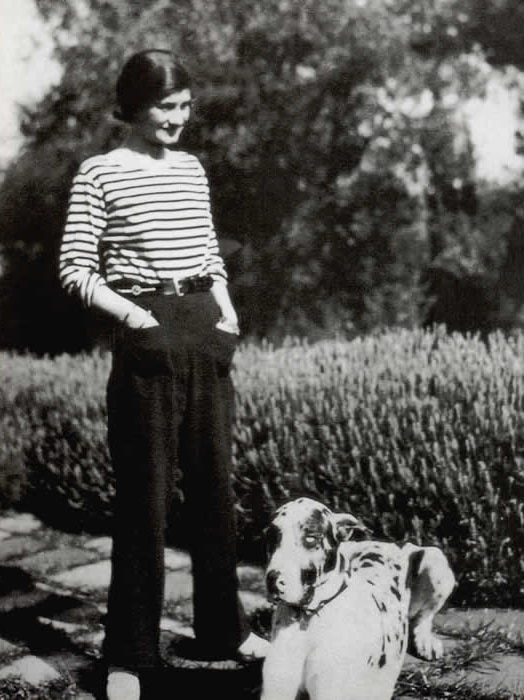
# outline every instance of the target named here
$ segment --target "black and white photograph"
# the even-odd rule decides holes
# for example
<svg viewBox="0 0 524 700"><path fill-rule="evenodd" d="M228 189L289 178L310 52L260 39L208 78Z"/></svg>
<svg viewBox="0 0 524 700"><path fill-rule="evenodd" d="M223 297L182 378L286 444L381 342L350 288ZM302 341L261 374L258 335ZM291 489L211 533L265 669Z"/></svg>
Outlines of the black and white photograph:
<svg viewBox="0 0 524 700"><path fill-rule="evenodd" d="M0 0L0 700L416 700L524 700L524 3L520 0Z"/></svg>

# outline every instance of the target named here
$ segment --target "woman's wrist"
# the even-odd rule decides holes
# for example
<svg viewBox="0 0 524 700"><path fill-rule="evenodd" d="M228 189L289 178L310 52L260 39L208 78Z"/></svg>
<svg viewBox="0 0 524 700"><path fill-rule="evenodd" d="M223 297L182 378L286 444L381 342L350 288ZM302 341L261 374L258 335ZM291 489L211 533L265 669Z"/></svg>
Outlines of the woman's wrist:
<svg viewBox="0 0 524 700"><path fill-rule="evenodd" d="M123 325L129 328L138 329L153 325L157 325L150 312L136 305L133 305L120 320Z"/></svg>

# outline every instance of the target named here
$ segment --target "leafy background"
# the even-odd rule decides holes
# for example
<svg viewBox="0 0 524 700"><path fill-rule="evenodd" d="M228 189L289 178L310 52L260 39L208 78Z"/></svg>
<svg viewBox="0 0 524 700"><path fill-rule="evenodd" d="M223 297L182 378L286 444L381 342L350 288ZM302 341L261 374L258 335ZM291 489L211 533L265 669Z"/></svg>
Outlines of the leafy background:
<svg viewBox="0 0 524 700"><path fill-rule="evenodd" d="M522 96L523 8L517 0L361 0L265 0L166 0L87 0L63 3L38 0L37 7L51 28L63 77L37 105L26 109L22 124L26 148L7 170L0 188L0 236L3 274L0 280L0 346L42 353L91 348L103 335L103 327L93 326L73 301L65 299L56 281L56 259L71 178L82 159L117 145L124 127L112 118L114 80L126 56L151 45L171 48L182 55L195 77L196 112L184 144L203 159L212 182L214 212L220 236L240 242L242 249L228 260L236 298L246 335L278 338L292 333L317 338L337 333L350 337L373 328L392 325L415 326L439 321L461 331L518 325L522 303L522 179L520 174L502 183L481 177L466 112L475 97L483 98L494 82L518 97Z"/></svg>

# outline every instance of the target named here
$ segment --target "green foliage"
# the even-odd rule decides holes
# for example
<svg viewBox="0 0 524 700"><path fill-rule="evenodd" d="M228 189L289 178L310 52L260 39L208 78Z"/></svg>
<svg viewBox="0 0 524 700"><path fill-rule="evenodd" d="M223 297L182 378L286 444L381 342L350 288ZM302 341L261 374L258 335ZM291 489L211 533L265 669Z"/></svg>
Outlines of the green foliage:
<svg viewBox="0 0 524 700"><path fill-rule="evenodd" d="M108 357L96 354L76 357L65 355L53 359L11 354L4 354L2 358L4 376L0 393L0 411L3 449L0 454L1 496L4 500L30 508L50 522L76 529L84 527L94 528L105 522L110 513L114 489L106 442L104 388L108 372ZM14 483L9 490L4 491L3 482L8 477Z"/></svg>
<svg viewBox="0 0 524 700"><path fill-rule="evenodd" d="M291 339L283 346L244 344L236 360L237 414L234 430L234 484L238 499L239 530L243 555L263 557L262 533L275 506L299 494L311 494L337 511L349 510L361 517L379 537L443 545L460 580L456 601L521 605L524 558L524 405L523 333L508 337L495 332L484 341L473 335L447 334L441 327L430 331L392 331L346 341L321 342L313 345ZM5 355L1 358L7 380L0 389L1 411L12 416L2 427L3 459L0 475L16 464L26 467L29 486L24 496L43 517L78 527L101 526L111 509L113 482L105 445L104 389L109 368L107 355L94 354L53 360Z"/></svg>
<svg viewBox="0 0 524 700"><path fill-rule="evenodd" d="M113 85L124 58L137 49L155 45L169 47L183 55L196 78L197 109L184 143L204 160L211 179L215 217L219 234L242 243L242 252L230 264L236 299L247 332L260 336L306 333L319 337L336 331L350 336L357 331L391 324L409 326L436 321L465 330L514 322L520 300L500 289L508 236L522 232L522 221L505 195L495 201L495 209L505 215L508 224L500 229L489 197L476 180L473 153L460 111L467 97L483 92L490 69L477 43L494 46L493 26L506 27L515 1L498 2L491 10L484 0L425 2L418 0L368 0L363 4L338 0L268 0L262 4L249 0L199 0L130 2L126 0L89 0L85 3L57 3L39 0L38 6L55 27L56 50L64 70L62 81L27 115L24 124L28 147L8 172L0 191L2 258L6 271L0 281L1 345L41 352L75 351L93 344L91 332L77 306L67 301L56 283L56 261L71 177L82 159L115 146L124 133L123 127L112 119Z"/></svg>

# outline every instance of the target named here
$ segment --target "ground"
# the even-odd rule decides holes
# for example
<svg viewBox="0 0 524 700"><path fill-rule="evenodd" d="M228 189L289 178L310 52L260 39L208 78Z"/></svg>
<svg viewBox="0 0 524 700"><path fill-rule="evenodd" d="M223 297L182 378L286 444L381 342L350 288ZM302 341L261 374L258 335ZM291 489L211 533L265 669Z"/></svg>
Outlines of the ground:
<svg viewBox="0 0 524 700"><path fill-rule="evenodd" d="M109 579L110 538L68 534L50 529L30 514L9 513L0 518L0 700L33 700L52 698L75 698L79 700L103 700L103 673L100 657L106 591ZM512 610L462 610L449 608L437 617L437 627L445 642L446 655L443 661L432 664L408 657L394 700L436 700L442 698L477 700L516 700L524 697L524 612ZM203 662L192 658L191 602L192 586L189 556L181 550L167 549L166 602L162 624L162 648L166 666L163 671L143 680L143 698L173 697L173 689L182 686L199 697L226 697L230 700L256 700L260 691L260 663L242 664L233 661ZM239 565L242 600L259 632L267 632L271 611L265 599L262 572L259 567Z"/></svg>

